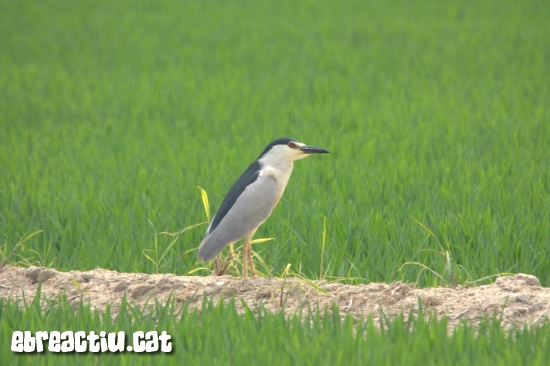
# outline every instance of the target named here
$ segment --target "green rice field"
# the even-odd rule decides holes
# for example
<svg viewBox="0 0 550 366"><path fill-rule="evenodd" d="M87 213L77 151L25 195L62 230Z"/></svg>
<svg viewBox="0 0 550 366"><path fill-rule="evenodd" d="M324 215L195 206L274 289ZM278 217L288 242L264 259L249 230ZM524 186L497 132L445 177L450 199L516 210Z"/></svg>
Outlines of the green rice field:
<svg viewBox="0 0 550 366"><path fill-rule="evenodd" d="M204 224L174 237L167 234L208 220L198 185L208 193L210 214L215 213L228 189L271 140L285 135L332 152L298 161L282 199L270 218L257 231L256 238L275 238L253 246L263 275L281 277L286 270L308 279L342 280L352 284L395 281L416 282L419 287L490 282L496 275L521 272L536 275L544 287L550 284L550 2L541 0L511 1L295 1L144 0L130 1L0 0L0 261L23 239L7 262L23 266L38 265L63 270L105 268L125 272L210 275L194 252L207 228ZM532 341L536 350L548 343L548 327L539 332L518 330L516 344L487 322L488 334L478 336L465 325L456 336L444 337L444 326L434 321L405 332L374 332L365 338L354 336L349 324L321 323L323 331L299 326L301 319L285 323L278 314L241 321L228 306L207 311L211 319L189 314L172 326L175 339L192 328L203 346L185 342L177 346L209 350L213 363L245 363L246 347L233 356L212 350L210 340L229 350L233 332L248 339L260 336L269 341L252 357L272 357L273 349L297 351L297 347L318 347L311 359L305 351L280 362L298 364L325 358L337 364L343 355L370 357L383 365L408 360L398 352L393 359L379 358L400 348L417 350L408 356L413 364L442 364L435 361L419 362L430 343L441 356L456 357L457 349L465 352L456 364L468 364L466 356L496 365L547 364L548 357L523 346ZM0 321L2 333L19 320L34 330L32 308L20 310L6 303ZM59 324L99 324L98 315L84 309L75 318L61 314ZM238 328L207 335L204 329L225 318ZM55 319L45 320L39 325L56 328ZM106 320L105 328L125 327ZM3 343L0 355L12 354ZM169 360L185 360L179 352ZM347 350L328 344L346 344Z"/></svg>
<svg viewBox="0 0 550 366"><path fill-rule="evenodd" d="M129 345L134 331L160 329L171 335L172 353L158 352L147 357L142 354L129 352L117 353L68 353L48 357L48 352L29 354L12 354L7 345L0 349L2 359L10 358L13 364L51 365L68 364L101 364L140 365L177 364L202 365L206 364L287 365L330 365L334 364L371 365L524 365L545 366L550 358L549 338L550 324L537 329L528 328L516 329L506 332L499 325L498 319L486 318L477 330L465 324L460 325L450 336L447 332L446 321L420 317L407 322L402 317L377 323L370 317L357 322L349 315L341 322L337 308L309 314L303 318L296 315L287 318L283 313L260 312L256 317L250 310L243 317L237 315L234 301L214 306L205 299L201 311L174 313L171 306L157 305L156 317L148 315L124 302L115 324L107 313L95 312L81 306L75 313L65 298L59 298L60 306L48 306L45 311L48 316L40 316L39 301L29 301L24 312L11 302L5 303L0 313L0 336L11 340L11 330L4 319L16 322L21 329L62 330L106 331L106 333L124 331Z"/></svg>

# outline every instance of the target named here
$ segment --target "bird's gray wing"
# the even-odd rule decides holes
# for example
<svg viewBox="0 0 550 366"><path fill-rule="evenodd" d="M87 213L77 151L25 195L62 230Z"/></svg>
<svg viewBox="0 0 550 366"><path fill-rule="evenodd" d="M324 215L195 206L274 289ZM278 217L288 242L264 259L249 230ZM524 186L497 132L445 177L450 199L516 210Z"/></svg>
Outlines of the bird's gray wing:
<svg viewBox="0 0 550 366"><path fill-rule="evenodd" d="M259 178L245 189L214 230L207 235L200 244L198 255L203 261L209 261L219 254L226 245L238 241L246 235L254 230L267 219L271 212L275 203L276 195L276 184L274 178L270 176L264 176Z"/></svg>
<svg viewBox="0 0 550 366"><path fill-rule="evenodd" d="M218 225L235 203L238 197L242 195L244 189L255 182L259 178L261 167L258 161L252 163L233 185L230 189L208 227L205 236L206 236L215 230Z"/></svg>

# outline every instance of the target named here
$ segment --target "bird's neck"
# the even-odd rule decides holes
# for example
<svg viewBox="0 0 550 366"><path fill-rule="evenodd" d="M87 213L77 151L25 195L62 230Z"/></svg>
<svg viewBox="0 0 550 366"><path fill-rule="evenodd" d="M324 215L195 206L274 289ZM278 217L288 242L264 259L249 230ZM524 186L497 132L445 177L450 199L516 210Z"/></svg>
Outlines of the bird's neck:
<svg viewBox="0 0 550 366"><path fill-rule="evenodd" d="M273 164L268 167L266 167L265 172L266 175L273 177L276 183L276 196L275 203L273 207L277 204L281 197L287 185L292 172L294 166L293 162L283 161L285 162L278 162L277 164Z"/></svg>

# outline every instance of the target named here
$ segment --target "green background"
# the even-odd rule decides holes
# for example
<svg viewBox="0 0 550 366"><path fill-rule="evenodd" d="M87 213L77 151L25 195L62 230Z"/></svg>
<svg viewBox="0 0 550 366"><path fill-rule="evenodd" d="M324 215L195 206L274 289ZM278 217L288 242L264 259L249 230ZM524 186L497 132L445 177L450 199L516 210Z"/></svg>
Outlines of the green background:
<svg viewBox="0 0 550 366"><path fill-rule="evenodd" d="M292 177L279 206L255 235L276 240L253 246L271 268L266 274L279 276L289 262L293 270L309 278L346 278L355 282L406 280L429 286L443 281L419 265L402 265L409 261L419 262L448 280L451 266L459 283L505 272L523 272L536 275L548 287L550 268L550 92L550 3L546 1L285 1L0 1L0 231L3 256L25 235L44 230L19 248L12 262L53 266L61 270L103 268L125 271L186 273L201 266L194 251L178 259L181 253L198 246L206 226L183 233L168 251L172 237L154 235L206 221L197 184L208 191L213 214L231 185L272 139L289 136L332 152L297 162ZM322 251L323 216L327 217L325 247ZM415 219L435 234L430 235Z"/></svg>

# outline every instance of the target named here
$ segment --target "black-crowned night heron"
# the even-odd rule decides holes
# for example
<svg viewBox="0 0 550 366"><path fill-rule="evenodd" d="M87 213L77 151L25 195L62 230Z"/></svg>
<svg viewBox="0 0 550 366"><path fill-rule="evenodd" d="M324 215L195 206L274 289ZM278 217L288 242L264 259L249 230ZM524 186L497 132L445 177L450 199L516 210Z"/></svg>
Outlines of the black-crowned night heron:
<svg viewBox="0 0 550 366"><path fill-rule="evenodd" d="M280 138L270 143L259 156L240 177L231 188L225 197L218 211L213 218L199 247L198 256L204 261L210 261L220 253L225 246L236 242L245 237L242 248L243 268L243 276L248 277L247 263L251 265L251 276L255 275L254 265L251 256L250 241L257 229L270 215L284 192L293 169L294 161L310 156L311 154L328 153L328 151L317 147L308 146L292 138Z"/></svg>

